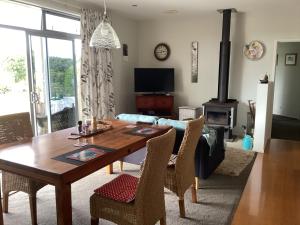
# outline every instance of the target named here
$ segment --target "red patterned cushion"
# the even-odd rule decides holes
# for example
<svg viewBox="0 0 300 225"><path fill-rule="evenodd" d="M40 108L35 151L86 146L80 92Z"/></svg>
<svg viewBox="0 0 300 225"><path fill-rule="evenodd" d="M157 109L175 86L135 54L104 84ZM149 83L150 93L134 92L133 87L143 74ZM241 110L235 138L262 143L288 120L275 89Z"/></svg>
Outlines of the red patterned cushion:
<svg viewBox="0 0 300 225"><path fill-rule="evenodd" d="M129 203L130 202L134 200L139 179L136 177L127 174L123 174L102 186L93 191L95 192L95 193L100 195L103 197L111 199L116 201Z"/></svg>

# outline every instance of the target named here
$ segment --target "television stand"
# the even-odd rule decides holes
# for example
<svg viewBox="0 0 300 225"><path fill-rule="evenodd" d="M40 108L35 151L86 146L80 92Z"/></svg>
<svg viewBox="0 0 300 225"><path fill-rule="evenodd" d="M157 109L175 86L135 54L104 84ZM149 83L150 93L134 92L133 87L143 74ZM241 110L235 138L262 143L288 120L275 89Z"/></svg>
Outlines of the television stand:
<svg viewBox="0 0 300 225"><path fill-rule="evenodd" d="M141 114L148 115L158 116L158 117L174 119L175 118L173 110L174 104L174 96L170 95L156 94L149 94L145 95L136 95L136 111Z"/></svg>
<svg viewBox="0 0 300 225"><path fill-rule="evenodd" d="M165 92L157 92L159 93L154 92L152 93L141 93L136 95L141 96L171 96L171 94L167 92L163 93Z"/></svg>

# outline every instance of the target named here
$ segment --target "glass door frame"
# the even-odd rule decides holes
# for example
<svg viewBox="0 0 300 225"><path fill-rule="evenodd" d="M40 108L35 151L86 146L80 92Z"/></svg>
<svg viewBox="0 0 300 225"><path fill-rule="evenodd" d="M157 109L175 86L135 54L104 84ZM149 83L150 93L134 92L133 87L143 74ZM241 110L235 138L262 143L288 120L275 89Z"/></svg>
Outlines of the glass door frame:
<svg viewBox="0 0 300 225"><path fill-rule="evenodd" d="M77 72L75 44L75 40L74 35L68 34L61 34L60 32L50 31L35 31L26 31L27 64L28 72L29 85L31 116L33 124L33 130L36 135L37 133L37 121L35 111L36 113L35 107L35 103L33 100L33 96L35 92L34 87L34 79L32 71L32 54L31 49L32 51L31 37L34 36L38 37L45 38L45 57L46 63L45 61L46 68L45 72L47 77L47 81L45 93L47 97L46 98L48 107L46 107L48 118L47 116L48 132L49 134L52 130L51 124L50 89L50 74L49 63L48 38L64 40L71 41L72 43L72 52L73 66L74 78L75 100L75 118L76 122L79 118L78 110L79 110L78 104L77 81Z"/></svg>

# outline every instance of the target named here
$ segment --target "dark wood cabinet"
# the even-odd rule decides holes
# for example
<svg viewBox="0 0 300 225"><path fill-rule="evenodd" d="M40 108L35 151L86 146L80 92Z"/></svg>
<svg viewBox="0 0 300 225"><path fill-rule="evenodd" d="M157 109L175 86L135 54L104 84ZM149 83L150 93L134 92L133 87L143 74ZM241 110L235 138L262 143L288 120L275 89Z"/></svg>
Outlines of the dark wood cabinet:
<svg viewBox="0 0 300 225"><path fill-rule="evenodd" d="M146 115L153 115L161 117L169 118L173 118L174 117L173 113L174 101L174 97L170 95L137 95L136 98L136 111L139 113Z"/></svg>

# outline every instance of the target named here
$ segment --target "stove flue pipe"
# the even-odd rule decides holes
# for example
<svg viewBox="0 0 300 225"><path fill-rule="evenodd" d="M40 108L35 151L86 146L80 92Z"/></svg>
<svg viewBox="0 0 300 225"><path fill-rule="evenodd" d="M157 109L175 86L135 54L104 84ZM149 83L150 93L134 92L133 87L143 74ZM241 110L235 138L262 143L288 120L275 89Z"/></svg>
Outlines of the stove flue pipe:
<svg viewBox="0 0 300 225"><path fill-rule="evenodd" d="M229 77L230 55L231 44L230 39L231 14L233 12L238 12L234 9L222 9L224 10L219 10L217 11L223 14L222 36L222 40L220 43L219 67L219 71L218 90L218 101L222 103L226 103L228 100L228 93Z"/></svg>

